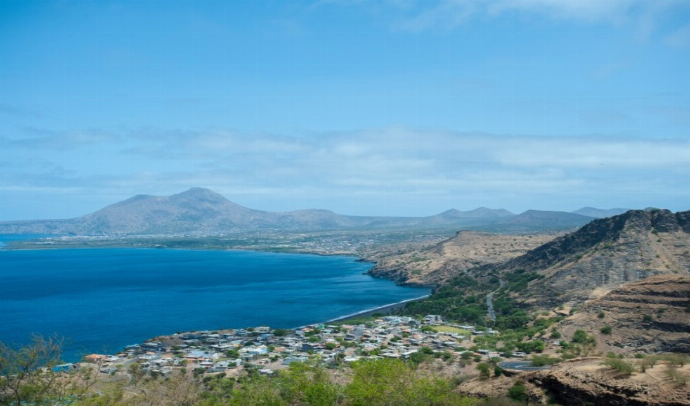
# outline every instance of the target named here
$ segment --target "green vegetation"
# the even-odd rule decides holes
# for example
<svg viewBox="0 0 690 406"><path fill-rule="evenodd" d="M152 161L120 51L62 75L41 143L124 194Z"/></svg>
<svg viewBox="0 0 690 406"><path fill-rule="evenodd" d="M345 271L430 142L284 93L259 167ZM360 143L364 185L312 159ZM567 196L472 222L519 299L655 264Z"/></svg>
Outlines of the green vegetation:
<svg viewBox="0 0 690 406"><path fill-rule="evenodd" d="M556 357L551 357L548 355L535 355L531 357L531 360L532 366L541 367L541 366L552 365L561 361L561 359Z"/></svg>
<svg viewBox="0 0 690 406"><path fill-rule="evenodd" d="M37 335L30 344L20 348L11 348L0 341L0 405L4 406L17 405L52 405L83 394L88 388L86 379L89 371L78 372L72 371L54 372L53 368L61 364L61 340L54 338L46 339Z"/></svg>
<svg viewBox="0 0 690 406"><path fill-rule="evenodd" d="M468 406L478 404L477 400L465 397L452 390L455 383L417 370L415 363L390 359L358 362L345 367L350 378L345 384L334 381L331 374L325 367L304 363L294 363L286 370L271 376L261 376L255 368L247 367L247 375L236 379L226 377L224 373L207 376L200 367L192 375L178 371L166 376L148 373L136 362L128 370L129 379L125 381L99 382L97 368L84 367L78 372L53 372L52 367L60 364L59 358L61 346L59 341L36 338L32 344L18 349L13 349L0 343L0 406L32 405L115 406L241 406L260 405L283 406L295 405L332 406L373 406L382 405L421 406L427 405L448 406ZM93 383L99 383L98 390L92 389ZM486 364L490 370L496 371L491 364Z"/></svg>
<svg viewBox="0 0 690 406"><path fill-rule="evenodd" d="M580 329L576 330L572 338L572 342L574 343L578 343L579 344L587 342L588 338L588 337L587 333L583 330Z"/></svg>
<svg viewBox="0 0 690 406"><path fill-rule="evenodd" d="M535 331L531 331L530 325L532 318L523 307L515 298L527 288L529 282L541 278L539 274L525 271L521 269L501 275L505 283L503 287L499 289L500 281L496 275L476 277L476 274L484 274L476 268L468 271L452 279L429 298L411 303L406 306L405 313L421 315L428 314L441 314L446 320L469 323L481 327L486 326L487 318L486 295L494 291L493 305L496 316L494 327L504 333L509 331L522 332L526 335L533 336L538 331L559 320L549 319L539 319L535 321Z"/></svg>
<svg viewBox="0 0 690 406"><path fill-rule="evenodd" d="M439 289L436 293L427 299L408 303L405 309L405 313L422 315L427 314L437 314L442 315L445 319L466 322L481 326L485 325L486 308L485 301L485 292L488 292L496 288L491 285L479 281L469 276L461 275L452 279L446 284Z"/></svg>
<svg viewBox="0 0 690 406"><path fill-rule="evenodd" d="M539 274L531 272L528 272L523 269L519 269L511 273L508 273L504 275L507 285L505 288L506 290L514 292L520 292L525 291L527 287L529 282L539 279L543 278L543 276Z"/></svg>
<svg viewBox="0 0 690 406"><path fill-rule="evenodd" d="M518 381L508 390L508 397L513 400L519 402L527 402L528 398L526 389L522 381Z"/></svg>
<svg viewBox="0 0 690 406"><path fill-rule="evenodd" d="M617 371L623 374L628 376L632 374L635 370L635 366L632 362L617 358L608 358L603 361L603 365L605 365L612 369Z"/></svg>
<svg viewBox="0 0 690 406"><path fill-rule="evenodd" d="M600 331L603 334L610 335L612 331L612 327L607 325L601 328Z"/></svg>
<svg viewBox="0 0 690 406"><path fill-rule="evenodd" d="M493 369L491 364L487 363L481 363L477 365L477 370L479 371L481 379L487 379L490 377L490 373L492 369Z"/></svg>
<svg viewBox="0 0 690 406"><path fill-rule="evenodd" d="M254 374L223 390L214 392L197 405L204 406L225 406L266 405L277 406L300 405L345 405L360 406L395 405L410 406L437 405L441 406L450 405L467 406L476 404L475 400L464 397L452 391L451 383L443 379L431 378L417 372L413 365L399 360L380 360L355 363L352 367L352 381L347 384L334 383L326 370L320 367L297 363L291 364L289 369L273 377L266 377ZM227 380L221 377L220 381Z"/></svg>

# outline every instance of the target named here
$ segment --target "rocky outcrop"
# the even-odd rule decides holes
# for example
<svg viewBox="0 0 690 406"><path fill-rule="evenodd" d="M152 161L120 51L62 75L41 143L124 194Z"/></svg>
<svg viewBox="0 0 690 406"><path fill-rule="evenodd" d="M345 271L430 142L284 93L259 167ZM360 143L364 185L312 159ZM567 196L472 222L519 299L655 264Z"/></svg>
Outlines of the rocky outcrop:
<svg viewBox="0 0 690 406"><path fill-rule="evenodd" d="M632 210L618 216L595 220L576 231L556 239L520 256L495 267L497 272L507 272L523 269L541 274L545 277L532 283L530 287L538 304L551 305L572 301L580 302L619 286L655 275L668 274L690 275L690 212L673 213L667 210L656 210L650 211Z"/></svg>
<svg viewBox="0 0 690 406"><path fill-rule="evenodd" d="M592 359L565 362L549 371L531 373L525 378L528 382L546 391L558 404L578 406L587 404L598 405L643 406L647 405L658 406L685 406L690 405L690 386L686 385L680 386L665 378L663 372L664 366L656 366L654 371L643 374L639 373L629 377L624 377L601 365L601 360Z"/></svg>

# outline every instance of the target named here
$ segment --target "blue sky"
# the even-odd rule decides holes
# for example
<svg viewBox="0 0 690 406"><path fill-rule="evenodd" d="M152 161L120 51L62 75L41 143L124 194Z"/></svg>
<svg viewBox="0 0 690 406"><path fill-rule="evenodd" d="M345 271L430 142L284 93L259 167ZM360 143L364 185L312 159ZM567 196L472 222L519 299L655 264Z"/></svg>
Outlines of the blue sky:
<svg viewBox="0 0 690 406"><path fill-rule="evenodd" d="M527 209L574 210L583 206L690 210L690 2L665 0L502 0L142 1L72 0L54 1L0 0L0 220L76 217L136 194L170 195L196 186L209 188L244 206L271 211L324 208L345 214L428 216L450 208L466 210L484 206L520 212Z"/></svg>

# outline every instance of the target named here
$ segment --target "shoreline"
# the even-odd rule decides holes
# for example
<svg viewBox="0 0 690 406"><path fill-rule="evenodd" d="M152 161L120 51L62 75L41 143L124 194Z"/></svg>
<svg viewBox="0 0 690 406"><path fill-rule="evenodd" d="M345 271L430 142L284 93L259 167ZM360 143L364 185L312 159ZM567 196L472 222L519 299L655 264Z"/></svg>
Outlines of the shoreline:
<svg viewBox="0 0 690 406"><path fill-rule="evenodd" d="M326 257L348 257L357 262L369 264L370 268L363 273L377 279L386 279L401 287L406 286L393 278L379 276L371 274L371 270L376 266L377 262L365 257L358 252L325 252L320 250L298 249L287 250L275 247L226 247L222 248L216 247L211 248L191 247L162 247L153 245L136 247L129 245L107 244L100 246L94 246L87 244L64 245L58 244L44 244L28 247L22 244L22 240L10 240L0 243L0 250L15 251L13 250L27 251L85 249L142 249L146 250L155 249L190 251L227 251L298 255L310 255ZM318 321L301 326L290 328L291 331L312 325L345 322L349 320L371 317L375 314L382 314L389 315L398 310L403 309L408 303L425 299L429 297L431 293L421 296L383 305L335 317L331 319ZM150 341L162 336L146 337L140 344ZM423 288L429 288L426 286L413 286ZM246 328L250 326L232 328Z"/></svg>
<svg viewBox="0 0 690 406"><path fill-rule="evenodd" d="M408 299L398 302L386 305L381 306L374 308L338 317L324 322L324 324L331 323L340 322L358 318L369 317L375 314L380 313L390 315L393 311L404 308L406 304L412 302L428 298L431 295L429 294L416 298Z"/></svg>

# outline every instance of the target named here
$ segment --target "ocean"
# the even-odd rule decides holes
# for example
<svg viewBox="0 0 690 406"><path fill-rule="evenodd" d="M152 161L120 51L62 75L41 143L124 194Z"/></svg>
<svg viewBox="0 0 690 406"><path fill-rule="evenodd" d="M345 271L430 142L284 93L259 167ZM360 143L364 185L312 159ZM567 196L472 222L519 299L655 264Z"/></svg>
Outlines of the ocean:
<svg viewBox="0 0 690 406"><path fill-rule="evenodd" d="M33 334L65 337L64 360L75 361L87 353L116 353L126 345L139 343L149 338L184 331L248 327L266 325L277 328L291 328L324 321L389 304L424 296L430 289L397 286L392 282L363 274L373 266L350 257L235 251L170 250L164 249L104 249L0 250L0 341L14 345L28 342ZM0 236L0 241L9 241L13 236Z"/></svg>

